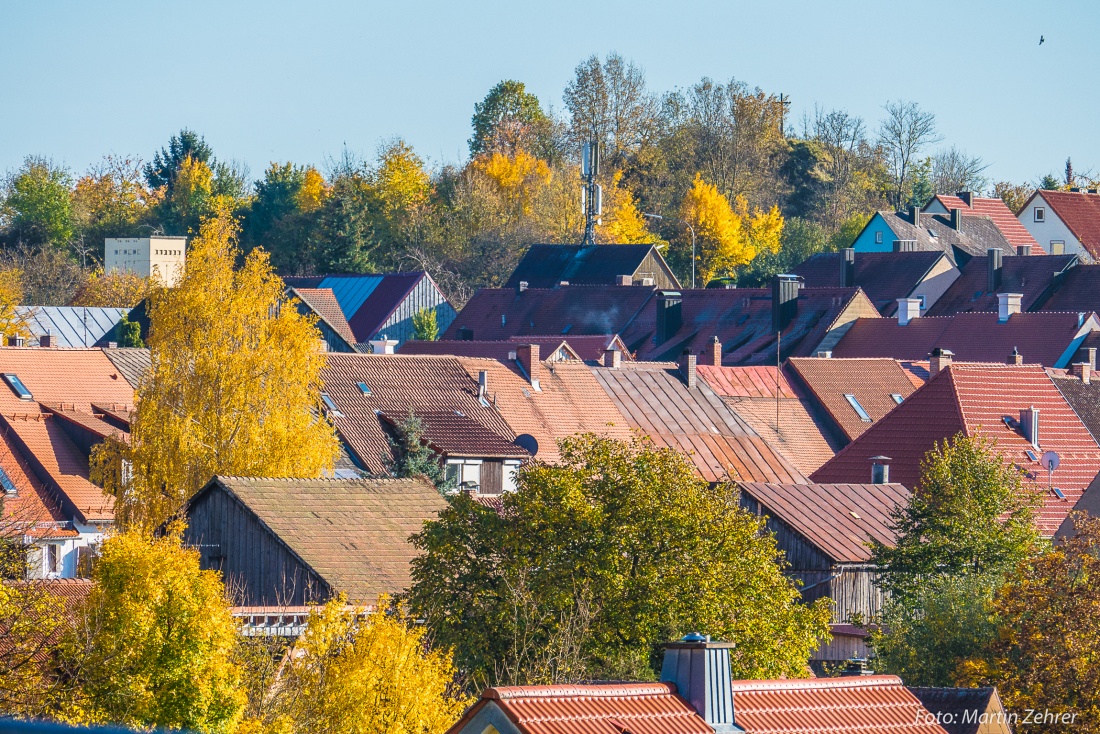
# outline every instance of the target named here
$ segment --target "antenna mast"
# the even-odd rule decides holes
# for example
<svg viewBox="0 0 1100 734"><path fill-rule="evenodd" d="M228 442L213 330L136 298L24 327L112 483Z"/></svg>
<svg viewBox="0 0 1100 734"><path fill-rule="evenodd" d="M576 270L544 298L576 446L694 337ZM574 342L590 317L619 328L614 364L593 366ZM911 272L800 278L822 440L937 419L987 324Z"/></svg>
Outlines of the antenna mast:
<svg viewBox="0 0 1100 734"><path fill-rule="evenodd" d="M602 187L596 183L596 179L599 174L600 162L600 145L596 139L584 145L582 156L582 177L584 181L582 188L582 211L585 217L585 231L582 245L595 245L595 227L602 224Z"/></svg>

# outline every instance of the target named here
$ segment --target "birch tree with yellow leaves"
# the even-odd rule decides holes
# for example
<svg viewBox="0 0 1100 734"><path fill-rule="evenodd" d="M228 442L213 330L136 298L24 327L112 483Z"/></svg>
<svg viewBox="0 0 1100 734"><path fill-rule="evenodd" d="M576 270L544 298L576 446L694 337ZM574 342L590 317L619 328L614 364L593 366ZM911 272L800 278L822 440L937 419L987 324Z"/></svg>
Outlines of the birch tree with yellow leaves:
<svg viewBox="0 0 1100 734"><path fill-rule="evenodd" d="M237 222L223 210L203 221L199 236L190 243L186 271L177 288L156 288L149 298L151 366L137 392L137 410L128 444L106 441L93 454L93 479L117 498L116 511L120 525L148 530L161 525L215 474L274 477L312 477L331 469L339 445L333 427L324 417L319 402L321 370L325 362L314 320L283 304L284 285L271 269L266 252L257 248L246 257L242 267L235 270Z"/></svg>

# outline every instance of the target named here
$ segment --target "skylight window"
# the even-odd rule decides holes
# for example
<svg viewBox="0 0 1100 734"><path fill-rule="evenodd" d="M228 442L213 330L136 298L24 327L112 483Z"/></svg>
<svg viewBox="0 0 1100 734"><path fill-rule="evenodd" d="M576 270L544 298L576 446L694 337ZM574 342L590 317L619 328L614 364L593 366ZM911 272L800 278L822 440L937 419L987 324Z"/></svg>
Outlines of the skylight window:
<svg viewBox="0 0 1100 734"><path fill-rule="evenodd" d="M360 391L364 396L368 396L372 394L370 389L365 382L358 382L357 385Z"/></svg>
<svg viewBox="0 0 1100 734"><path fill-rule="evenodd" d="M901 404L905 398L900 394L894 393L889 395L896 404Z"/></svg>
<svg viewBox="0 0 1100 734"><path fill-rule="evenodd" d="M15 394L22 400L29 401L33 399L33 395L26 387L17 375L13 373L4 373L3 376Z"/></svg>
<svg viewBox="0 0 1100 734"><path fill-rule="evenodd" d="M1057 487L1052 487L1052 490L1057 497L1062 500L1066 500L1066 497L1062 491Z"/></svg>
<svg viewBox="0 0 1100 734"><path fill-rule="evenodd" d="M12 496L17 495L17 488L6 471L2 468L0 468L0 486L3 490L5 495Z"/></svg>
<svg viewBox="0 0 1100 734"><path fill-rule="evenodd" d="M330 396L326 393L321 393L322 400L329 411L331 417L343 417L343 414L339 410L336 404Z"/></svg>
<svg viewBox="0 0 1100 734"><path fill-rule="evenodd" d="M1029 459L1033 462L1037 461L1038 460L1036 454L1031 450L1025 450L1025 452Z"/></svg>
<svg viewBox="0 0 1100 734"><path fill-rule="evenodd" d="M938 238L938 235L931 229L927 230L931 238L936 239Z"/></svg>
<svg viewBox="0 0 1100 734"><path fill-rule="evenodd" d="M861 421L868 422L872 422L871 418L856 398L854 394L845 394L844 396L858 416L860 417Z"/></svg>

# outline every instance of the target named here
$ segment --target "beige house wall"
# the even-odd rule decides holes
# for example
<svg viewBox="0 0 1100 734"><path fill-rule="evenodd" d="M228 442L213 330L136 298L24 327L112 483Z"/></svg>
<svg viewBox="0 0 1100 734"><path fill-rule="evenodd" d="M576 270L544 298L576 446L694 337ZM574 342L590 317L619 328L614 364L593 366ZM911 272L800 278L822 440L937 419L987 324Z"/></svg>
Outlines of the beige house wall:
<svg viewBox="0 0 1100 734"><path fill-rule="evenodd" d="M130 272L143 277L157 276L167 287L175 286L183 275L186 258L186 237L150 237L146 238L105 238L104 272Z"/></svg>

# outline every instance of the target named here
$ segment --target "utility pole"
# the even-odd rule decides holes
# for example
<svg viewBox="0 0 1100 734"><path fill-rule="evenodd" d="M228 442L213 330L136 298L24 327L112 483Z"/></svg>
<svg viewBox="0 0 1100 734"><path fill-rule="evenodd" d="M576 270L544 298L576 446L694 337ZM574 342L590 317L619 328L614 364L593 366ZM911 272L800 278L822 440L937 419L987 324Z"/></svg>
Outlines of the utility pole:
<svg viewBox="0 0 1100 734"><path fill-rule="evenodd" d="M786 96L782 93L779 94L780 110L780 130L781 136L785 137L785 118L788 107L790 103L789 97Z"/></svg>
<svg viewBox="0 0 1100 734"><path fill-rule="evenodd" d="M602 188L596 181L600 167L600 146L597 139L585 144L582 155L582 176L584 183L582 190L582 210L585 217L585 231L582 245L595 245L595 227L602 224Z"/></svg>
<svg viewBox="0 0 1100 734"><path fill-rule="evenodd" d="M776 401L776 423L777 441L781 442L780 431L780 366L781 344L781 331L777 331L777 352L775 377Z"/></svg>

